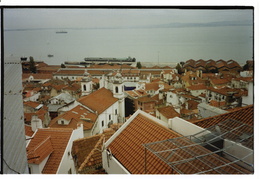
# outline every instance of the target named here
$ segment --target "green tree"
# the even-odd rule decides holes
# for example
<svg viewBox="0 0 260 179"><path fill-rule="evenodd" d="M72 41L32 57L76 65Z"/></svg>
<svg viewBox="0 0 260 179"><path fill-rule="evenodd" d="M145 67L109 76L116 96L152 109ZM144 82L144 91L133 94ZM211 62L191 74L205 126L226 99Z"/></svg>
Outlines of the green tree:
<svg viewBox="0 0 260 179"><path fill-rule="evenodd" d="M177 70L180 75L182 72L182 68L179 62L176 67Z"/></svg>
<svg viewBox="0 0 260 179"><path fill-rule="evenodd" d="M247 62L243 67L243 71L245 71L249 70L249 66Z"/></svg>
<svg viewBox="0 0 260 179"><path fill-rule="evenodd" d="M139 62L138 61L136 67L139 69L143 68L142 67L141 63Z"/></svg>
<svg viewBox="0 0 260 179"><path fill-rule="evenodd" d="M61 67L62 68L66 68L66 67L62 62Z"/></svg>
<svg viewBox="0 0 260 179"><path fill-rule="evenodd" d="M34 60L34 59L31 55L30 57L29 60L30 58L29 65L29 69L32 73L36 73L37 70L36 67Z"/></svg>

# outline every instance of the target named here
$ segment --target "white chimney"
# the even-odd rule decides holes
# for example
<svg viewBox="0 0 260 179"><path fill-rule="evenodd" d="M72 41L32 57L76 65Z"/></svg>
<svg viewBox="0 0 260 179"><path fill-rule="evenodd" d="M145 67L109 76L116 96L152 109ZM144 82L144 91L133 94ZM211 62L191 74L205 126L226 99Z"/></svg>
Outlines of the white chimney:
<svg viewBox="0 0 260 179"><path fill-rule="evenodd" d="M33 115L31 121L31 125L33 133L34 132L37 130L35 129L42 128L42 123L41 119L39 119L37 115Z"/></svg>

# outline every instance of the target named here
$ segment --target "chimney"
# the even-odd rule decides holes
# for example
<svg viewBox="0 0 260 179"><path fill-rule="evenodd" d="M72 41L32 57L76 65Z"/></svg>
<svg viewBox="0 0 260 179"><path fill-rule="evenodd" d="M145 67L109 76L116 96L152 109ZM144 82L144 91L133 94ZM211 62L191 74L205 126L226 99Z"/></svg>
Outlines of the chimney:
<svg viewBox="0 0 260 179"><path fill-rule="evenodd" d="M34 132L39 128L42 128L42 123L41 119L39 119L37 115L33 115L31 121L31 125L33 133Z"/></svg>

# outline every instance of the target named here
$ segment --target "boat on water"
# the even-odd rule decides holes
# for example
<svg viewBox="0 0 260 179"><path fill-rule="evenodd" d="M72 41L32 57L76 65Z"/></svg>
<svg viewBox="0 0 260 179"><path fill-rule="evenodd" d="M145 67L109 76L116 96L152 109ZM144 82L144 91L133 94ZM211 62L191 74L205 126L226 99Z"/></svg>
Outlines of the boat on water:
<svg viewBox="0 0 260 179"><path fill-rule="evenodd" d="M53 57L55 55L48 54L48 57Z"/></svg>
<svg viewBox="0 0 260 179"><path fill-rule="evenodd" d="M56 31L56 33L69 33L66 31Z"/></svg>

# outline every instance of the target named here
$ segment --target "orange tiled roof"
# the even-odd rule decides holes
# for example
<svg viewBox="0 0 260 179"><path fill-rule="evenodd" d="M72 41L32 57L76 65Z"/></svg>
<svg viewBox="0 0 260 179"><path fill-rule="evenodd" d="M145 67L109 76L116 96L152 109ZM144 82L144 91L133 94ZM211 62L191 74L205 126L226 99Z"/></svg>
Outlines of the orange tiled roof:
<svg viewBox="0 0 260 179"><path fill-rule="evenodd" d="M210 100L209 106L210 105L215 107L219 107L224 106L226 105L226 101L222 101Z"/></svg>
<svg viewBox="0 0 260 179"><path fill-rule="evenodd" d="M169 129L162 126L139 113L134 120L116 137L108 147L112 151L113 155L130 173L135 174L141 174L145 173L144 168L145 157L145 152L143 144L153 142L164 140L181 136L179 134ZM147 157L147 162L149 167L147 169L147 173L155 174L162 173L167 173L171 172L171 168L169 167L162 161L158 157L152 156L154 157Z"/></svg>
<svg viewBox="0 0 260 179"><path fill-rule="evenodd" d="M41 144L45 146L45 150L41 150L37 151L38 156L42 157L47 155L46 154L46 149L50 154L50 149L52 146L53 150L53 151L46 163L42 171L43 174L56 174L65 150L66 148L72 133L72 129L58 129L48 128L44 129L38 129L33 138L30 142L27 148L27 152L28 151L34 150L37 146L41 145ZM48 139L48 142L43 142ZM48 151L47 149L48 146Z"/></svg>
<svg viewBox="0 0 260 179"><path fill-rule="evenodd" d="M63 84L59 84L61 85L52 85L53 88L59 91L60 90L61 90L67 87L67 85Z"/></svg>
<svg viewBox="0 0 260 179"><path fill-rule="evenodd" d="M52 79L53 77L53 75L51 74L43 74L39 73L33 74L35 73L24 74L23 72L22 77L22 79L26 79L30 77L31 76L33 76L34 79Z"/></svg>
<svg viewBox="0 0 260 179"><path fill-rule="evenodd" d="M247 95L247 91L246 91L243 89L237 89L226 87L220 89L216 89L212 87L209 87L208 90L213 91L213 92L221 94L227 96L231 94L229 93L234 93L234 96L237 97L245 95Z"/></svg>
<svg viewBox="0 0 260 179"><path fill-rule="evenodd" d="M69 111L66 112L62 114L51 120L49 127L56 128L70 128L77 129L79 123L83 123L83 126L84 130L91 130L96 121L97 117L97 115L91 112L87 109L79 105L77 106ZM61 120L59 119L64 119L68 121L70 121L71 122L67 125L58 124L58 120ZM91 120L86 120L86 119L90 119Z"/></svg>
<svg viewBox="0 0 260 179"><path fill-rule="evenodd" d="M230 112L207 118L201 119L197 121L193 122L195 124L203 128L207 128L217 124L218 123L226 120L229 119L237 120L251 126L255 125L254 124L254 108L253 104L248 106L236 109Z"/></svg>
<svg viewBox="0 0 260 179"><path fill-rule="evenodd" d="M168 106L164 107L157 108L157 109L160 113L168 119L176 117L180 117L180 114L177 112L175 110L172 106Z"/></svg>
<svg viewBox="0 0 260 179"><path fill-rule="evenodd" d="M98 166L102 166L102 156L101 149L102 151L103 142L106 142L114 133L113 129L112 131L85 138L76 140L73 143L72 151L72 155L77 157L77 163L78 171L81 173L85 173L84 170L90 168L96 167Z"/></svg>
<svg viewBox="0 0 260 179"><path fill-rule="evenodd" d="M152 83L146 83L145 85L145 89L146 91L151 90L155 90L155 91L159 89L159 84L156 82Z"/></svg>
<svg viewBox="0 0 260 179"><path fill-rule="evenodd" d="M248 82L246 81L252 82L253 81L253 77L238 77L240 78L235 78L232 80L237 81L245 81Z"/></svg>
<svg viewBox="0 0 260 179"><path fill-rule="evenodd" d="M183 159L190 159L191 153L178 147L193 144L187 137L183 137L179 134L160 125L148 117L141 114L138 114L115 138L106 148L111 151L112 155L132 174L178 174L178 171L173 170L170 166L163 162L160 158L155 156L150 150L145 150L144 144L178 138L178 145L165 141L167 146L163 145L156 145L155 143L153 150L158 151L163 151L170 148L174 149L179 148L173 155L169 155L169 153L165 152L165 159L168 155L169 161L179 161ZM187 174L193 174L201 171L198 166L206 171L211 168L210 166L195 157L193 161L180 162L177 167L182 173ZM214 167L221 166L227 160L213 153L200 145L196 145L196 147L192 148L194 153L193 155L202 155L201 151L211 153L211 155L206 156L206 160L211 161ZM231 166L222 166L224 170L219 171L235 174L241 172L242 173L251 173L235 164L231 164ZM213 170L206 173L209 174L213 174L217 172ZM219 160L215 160L217 156Z"/></svg>
<svg viewBox="0 0 260 179"><path fill-rule="evenodd" d="M65 90L76 91L80 89L81 89L81 85L77 84L78 83L74 83L71 85L67 86L64 88L63 89Z"/></svg>
<svg viewBox="0 0 260 179"><path fill-rule="evenodd" d="M32 148L28 147L27 150L27 155L28 163L32 164L36 164L38 165L48 156L54 151L50 137L49 135L48 137L41 142L36 145L33 147Z"/></svg>
<svg viewBox="0 0 260 179"><path fill-rule="evenodd" d="M191 90L203 90L208 88L204 85L206 84L198 84L196 85L192 85L188 87L187 88Z"/></svg>
<svg viewBox="0 0 260 179"><path fill-rule="evenodd" d="M231 81L225 78L222 79L211 79L211 83L213 83L215 85L227 84Z"/></svg>
<svg viewBox="0 0 260 179"><path fill-rule="evenodd" d="M25 135L31 137L34 133L32 130L31 126L25 125L24 124L25 128Z"/></svg>
<svg viewBox="0 0 260 179"><path fill-rule="evenodd" d="M144 90L139 89L139 90L125 91L125 93L126 93L130 96L134 98L136 97L147 96L148 95Z"/></svg>
<svg viewBox="0 0 260 179"><path fill-rule="evenodd" d="M37 111L34 113L24 113L25 120L26 122L30 122L32 118L33 115L37 115L37 117L43 121L44 121L45 117L45 115L48 111L42 108L41 109Z"/></svg>
<svg viewBox="0 0 260 179"><path fill-rule="evenodd" d="M189 110L193 110L197 109L197 107L199 103L197 101L191 100L189 100L187 101L188 107Z"/></svg>
<svg viewBox="0 0 260 179"><path fill-rule="evenodd" d="M138 98L137 101L144 102L150 102L154 101L155 103L156 100L152 98L147 96L145 96Z"/></svg>
<svg viewBox="0 0 260 179"><path fill-rule="evenodd" d="M25 106L29 106L33 108L35 108L41 104L38 102L28 101L23 103L24 105Z"/></svg>
<svg viewBox="0 0 260 179"><path fill-rule="evenodd" d="M53 74L58 75L79 75L83 76L83 75L85 72L85 70L65 70L61 69L57 72Z"/></svg>
<svg viewBox="0 0 260 179"><path fill-rule="evenodd" d="M93 110L98 112L98 114L100 114L107 109L116 102L118 101L118 99L114 97L113 98L113 93L109 90L103 87L103 88L100 89L86 96L84 96L78 99L78 102L88 107Z"/></svg>

